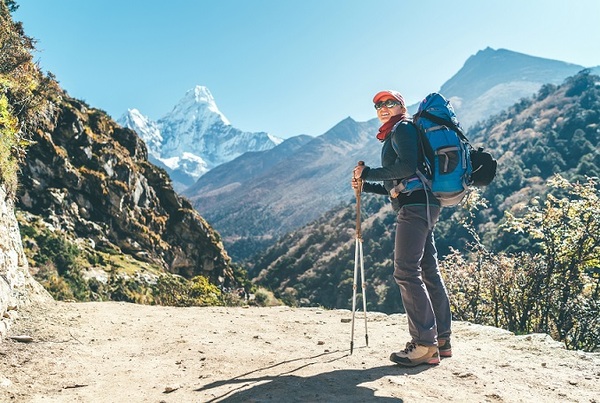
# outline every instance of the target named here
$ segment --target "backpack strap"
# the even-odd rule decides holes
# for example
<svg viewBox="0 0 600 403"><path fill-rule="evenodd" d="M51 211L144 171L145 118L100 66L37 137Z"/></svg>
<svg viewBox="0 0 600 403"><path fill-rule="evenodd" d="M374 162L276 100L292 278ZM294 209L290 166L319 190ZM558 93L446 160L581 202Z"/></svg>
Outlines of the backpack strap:
<svg viewBox="0 0 600 403"><path fill-rule="evenodd" d="M390 190L390 195L393 199L401 193L405 192L407 186L410 182L417 181L421 183L426 199L426 207L428 228L431 228L432 224L430 209L429 193L427 189L431 190L432 186L432 181L425 175L433 175L432 166L433 150L429 141L425 135L413 121L407 120L415 129L417 133L417 144L419 155L415 174L409 178L400 181L394 180L395 186ZM400 122L393 127L395 129ZM428 171L425 174L422 170ZM407 193L411 194L412 190Z"/></svg>
<svg viewBox="0 0 600 403"><path fill-rule="evenodd" d="M448 127L450 129L456 132L461 139L466 142L469 143L468 139L464 134L461 128L452 122L452 121L441 118L430 113L424 110L415 115L417 118L422 117L427 119L439 125Z"/></svg>
<svg viewBox="0 0 600 403"><path fill-rule="evenodd" d="M433 175L432 168L434 154L430 142L421 130L410 120L404 120L394 125L394 130L403 121L412 125L417 133L417 150L418 154L417 167L415 174L402 180L394 180L394 188L392 189L395 193L391 196L396 198L399 193L412 193L412 191L407 191L406 189L410 183L416 181L420 182L424 189L431 188L431 180L427 177Z"/></svg>

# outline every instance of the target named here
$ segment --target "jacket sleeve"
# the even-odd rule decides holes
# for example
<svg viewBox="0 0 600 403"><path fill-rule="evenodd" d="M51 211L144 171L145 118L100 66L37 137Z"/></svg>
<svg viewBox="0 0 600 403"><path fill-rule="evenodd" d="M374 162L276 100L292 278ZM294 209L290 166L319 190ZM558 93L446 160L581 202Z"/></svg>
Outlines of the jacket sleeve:
<svg viewBox="0 0 600 403"><path fill-rule="evenodd" d="M369 193L373 193L383 195L388 195L388 192L385 187L381 184L376 183L364 182L363 185L363 192Z"/></svg>
<svg viewBox="0 0 600 403"><path fill-rule="evenodd" d="M418 157L418 134L414 124L407 122L403 122L397 126L396 130L391 135L390 142L397 156L393 164L377 168L366 167L363 172L360 178L375 181L382 181L402 179L412 176L417 171Z"/></svg>

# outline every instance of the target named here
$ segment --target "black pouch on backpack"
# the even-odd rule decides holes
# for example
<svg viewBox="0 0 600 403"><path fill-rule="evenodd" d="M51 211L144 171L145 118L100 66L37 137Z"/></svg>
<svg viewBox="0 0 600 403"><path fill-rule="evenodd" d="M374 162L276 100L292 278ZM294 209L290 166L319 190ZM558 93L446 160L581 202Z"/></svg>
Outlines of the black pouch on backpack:
<svg viewBox="0 0 600 403"><path fill-rule="evenodd" d="M497 167L497 162L490 153L486 152L481 148L470 150L470 156L473 170L471 176L472 186L481 187L489 185L495 176Z"/></svg>

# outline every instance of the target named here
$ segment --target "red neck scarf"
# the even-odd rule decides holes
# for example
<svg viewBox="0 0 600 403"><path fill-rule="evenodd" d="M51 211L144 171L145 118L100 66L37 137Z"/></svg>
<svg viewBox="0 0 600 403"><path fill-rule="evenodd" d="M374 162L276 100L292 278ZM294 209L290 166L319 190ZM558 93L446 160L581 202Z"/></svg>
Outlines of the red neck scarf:
<svg viewBox="0 0 600 403"><path fill-rule="evenodd" d="M380 127L376 138L382 142L388 137L396 123L407 118L406 113L396 115L392 116L389 120Z"/></svg>

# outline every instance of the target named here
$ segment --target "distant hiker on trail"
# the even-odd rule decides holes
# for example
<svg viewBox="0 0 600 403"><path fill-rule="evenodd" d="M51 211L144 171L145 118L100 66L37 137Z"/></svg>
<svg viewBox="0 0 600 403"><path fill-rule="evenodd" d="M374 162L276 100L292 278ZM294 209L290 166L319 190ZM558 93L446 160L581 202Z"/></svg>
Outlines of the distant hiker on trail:
<svg viewBox="0 0 600 403"><path fill-rule="evenodd" d="M376 137L382 142L381 167L373 168L363 165L357 165L353 170L352 188L357 189L359 185L358 178L362 179L363 192L373 193L391 196L392 207L397 214L394 255L394 278L400 289L404 308L407 316L411 341L407 343L405 349L391 354L390 360L402 366L415 366L421 364L439 364L440 357L448 357L452 355L450 342L451 328L451 314L447 292L438 267L437 254L433 234L433 228L438 219L440 211L440 203L428 190L418 189L408 193L398 193L392 189L402 180L416 177L417 166L424 156L419 147L418 133L408 113L402 95L396 91L381 91L376 94L373 100L377 115L382 124ZM367 181L383 182L372 183Z"/></svg>

